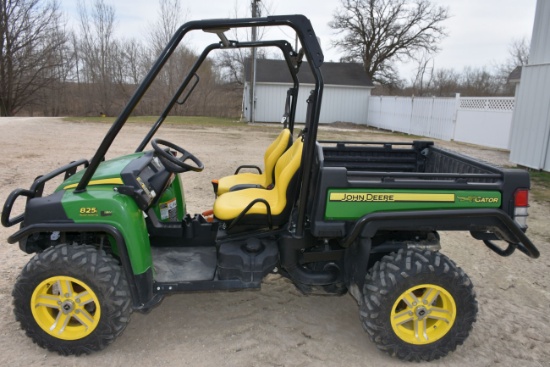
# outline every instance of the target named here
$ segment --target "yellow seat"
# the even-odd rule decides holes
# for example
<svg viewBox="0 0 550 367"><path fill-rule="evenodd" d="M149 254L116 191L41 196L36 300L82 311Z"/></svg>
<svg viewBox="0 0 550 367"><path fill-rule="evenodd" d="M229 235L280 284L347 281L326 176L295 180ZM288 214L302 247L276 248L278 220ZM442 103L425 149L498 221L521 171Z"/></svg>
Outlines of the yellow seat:
<svg viewBox="0 0 550 367"><path fill-rule="evenodd" d="M268 224L268 211L266 203L269 205L273 225L279 225L287 221L294 198L294 194L297 186L298 174L297 174L300 167L303 147L303 142L300 137L280 158L275 167L275 187L271 190L259 189L253 188L230 192L221 195L215 200L213 211L216 218L223 221L232 221L244 212L247 207L255 200L259 200L263 201L255 204L248 210L242 219L242 224Z"/></svg>
<svg viewBox="0 0 550 367"><path fill-rule="evenodd" d="M273 183L273 174L274 168L278 160L287 149L289 145L291 134L289 129L283 129L279 135L268 147L264 155L264 171L258 174L254 173L243 173L237 174L238 170L235 175L227 176L218 180L216 193L219 195L229 192L231 188L240 185L246 185L257 186L266 189Z"/></svg>

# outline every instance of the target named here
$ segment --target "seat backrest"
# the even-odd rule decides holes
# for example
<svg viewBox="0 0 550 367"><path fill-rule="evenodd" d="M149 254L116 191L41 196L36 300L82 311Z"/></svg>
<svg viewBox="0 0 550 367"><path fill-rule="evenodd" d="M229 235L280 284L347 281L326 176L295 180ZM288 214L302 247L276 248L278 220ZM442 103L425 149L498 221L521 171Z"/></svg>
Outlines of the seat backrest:
<svg viewBox="0 0 550 367"><path fill-rule="evenodd" d="M303 148L303 142L301 138L298 138L293 144L278 160L275 169L275 186L274 188L277 192L277 203L269 203L277 207L272 208L273 212L278 213L282 212L286 206L289 197L293 196L289 190L293 190L293 187L288 187L300 168Z"/></svg>
<svg viewBox="0 0 550 367"><path fill-rule="evenodd" d="M291 135L289 129L285 128L281 132L278 136L269 146L264 154L264 158L265 184L262 186L266 187L273 183L274 177L274 168L280 158L290 145L290 141Z"/></svg>

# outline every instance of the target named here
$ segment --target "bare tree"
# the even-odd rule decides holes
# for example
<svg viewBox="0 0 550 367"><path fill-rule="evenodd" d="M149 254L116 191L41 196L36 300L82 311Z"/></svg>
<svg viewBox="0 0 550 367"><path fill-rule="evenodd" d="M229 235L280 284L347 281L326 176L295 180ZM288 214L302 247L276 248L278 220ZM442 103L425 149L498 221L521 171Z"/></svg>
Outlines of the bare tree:
<svg viewBox="0 0 550 367"><path fill-rule="evenodd" d="M54 67L44 70L43 77L51 80L48 86L39 90L40 98L34 103L42 108L42 113L47 116L58 116L68 112L67 108L70 104L69 101L71 92L66 87L74 68L74 53L72 49L71 44L68 40L68 33L63 24L59 23L56 29L52 30L50 36L58 46L52 56L52 63Z"/></svg>
<svg viewBox="0 0 550 367"><path fill-rule="evenodd" d="M506 63L508 65L508 69L512 70L518 66L523 66L528 64L529 53L530 45L530 41L525 38L520 38L522 39L517 39L512 42L509 47L509 57Z"/></svg>
<svg viewBox="0 0 550 367"><path fill-rule="evenodd" d="M237 84L241 86L244 85L245 74L244 73L244 66L247 59L250 59L250 54L249 50L241 49L234 49L232 50L224 50L219 52L216 56L216 63L222 72L222 78L228 82Z"/></svg>
<svg viewBox="0 0 550 367"><path fill-rule="evenodd" d="M343 37L333 43L345 53L347 60L362 61L366 72L373 81L383 84L394 84L400 79L394 65L394 61L404 61L415 57L419 52L432 53L437 51L440 40L446 36L445 30L442 24L449 17L448 10L444 7L433 5L430 0L341 0L341 7L336 10L329 25L333 29Z"/></svg>
<svg viewBox="0 0 550 367"><path fill-rule="evenodd" d="M89 109L97 109L94 113L103 112L108 114L112 113L111 108L114 101L114 74L116 66L118 46L114 40L115 10L112 6L108 5L102 0L94 0L91 12L88 9L87 4L83 1L79 1L78 6L79 11L81 32L79 45L80 59L82 62L81 69L81 73L90 93L90 100L97 102L90 104Z"/></svg>
<svg viewBox="0 0 550 367"><path fill-rule="evenodd" d="M177 30L183 23L187 17L188 11L183 9L182 5L180 0L159 0L159 8L156 21L149 26L149 42L151 50L155 55L155 56L161 52Z"/></svg>
<svg viewBox="0 0 550 367"><path fill-rule="evenodd" d="M63 59L58 56L58 50L66 43L67 39L60 26L61 20L57 1L27 0L0 0L0 116L10 116L16 113L23 107L32 103L37 96L39 91L49 86L56 77L55 69L63 63Z"/></svg>
<svg viewBox="0 0 550 367"><path fill-rule="evenodd" d="M423 54L421 58L417 60L416 74L412 82L412 87L414 95L421 96L425 95L426 93L430 93L434 79L434 71L435 71L433 58L426 54Z"/></svg>
<svg viewBox="0 0 550 367"><path fill-rule="evenodd" d="M135 85L139 84L146 72L145 65L143 64L143 60L145 51L143 45L135 39L130 39L122 42L122 57L120 60L120 67L122 68L125 82Z"/></svg>
<svg viewBox="0 0 550 367"><path fill-rule="evenodd" d="M148 68L152 65L157 56L161 52L177 30L185 21L187 17L187 11L183 9L182 5L180 0L159 0L159 8L157 18L149 27L148 42L149 54L145 62ZM164 101L168 101L168 98L173 95L182 81L187 71L191 66L194 56L191 50L181 43L168 60L159 73L146 97ZM162 108L158 103L157 108Z"/></svg>
<svg viewBox="0 0 550 367"><path fill-rule="evenodd" d="M438 69L434 71L433 78L433 95L440 97L448 97L455 96L455 94L461 92L461 88L460 81L461 75L453 69Z"/></svg>
<svg viewBox="0 0 550 367"><path fill-rule="evenodd" d="M524 37L520 39L515 39L509 44L508 51L508 58L496 66L498 77L506 94L513 95L514 91L514 86L508 83L508 78L514 69L528 64L529 48L530 41Z"/></svg>
<svg viewBox="0 0 550 367"><path fill-rule="evenodd" d="M245 82L245 64L252 59L252 54L250 49L246 49L238 48L239 49L225 50L217 53L216 58L216 64L219 68L222 74L222 79L230 84L235 84L239 86L243 86ZM251 40L251 29L245 29L233 28L231 32L230 38L244 42ZM258 9L258 17L265 16L272 14L272 4L266 1L262 1ZM236 0L231 17L238 18L249 16L248 10L245 10ZM259 48L256 55L258 59L276 58L276 54L271 53L265 48ZM267 29L261 27L258 31L258 41L263 38ZM245 3L247 7L250 3Z"/></svg>
<svg viewBox="0 0 550 367"><path fill-rule="evenodd" d="M461 89L460 93L466 96L493 96L501 94L501 83L500 83L497 75L493 72L485 67L478 68L466 67L463 71L461 78Z"/></svg>

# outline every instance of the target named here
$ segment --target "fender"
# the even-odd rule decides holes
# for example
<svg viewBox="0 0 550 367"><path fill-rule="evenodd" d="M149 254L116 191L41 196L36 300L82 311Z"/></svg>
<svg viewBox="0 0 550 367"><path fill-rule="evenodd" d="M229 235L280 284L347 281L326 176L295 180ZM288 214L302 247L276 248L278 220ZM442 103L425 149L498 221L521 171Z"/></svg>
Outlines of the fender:
<svg viewBox="0 0 550 367"><path fill-rule="evenodd" d="M368 265L371 251L372 242L371 238L366 237L357 237L346 250L345 257L345 264L346 284L351 295L355 298L358 303L362 302L363 287L368 269Z"/></svg>
<svg viewBox="0 0 550 367"><path fill-rule="evenodd" d="M131 296L133 303L133 308L137 310L146 308L155 301L152 290L153 278L152 268L150 267L142 274L133 274L130 258L124 238L118 229L111 225L103 224L85 224L63 223L49 223L47 224L32 224L21 229L8 238L8 243L13 244L35 233L56 231L63 232L94 232L105 233L113 237L115 241L116 247L124 273L129 284ZM21 249L26 252L24 248Z"/></svg>
<svg viewBox="0 0 550 367"><path fill-rule="evenodd" d="M341 247L348 248L359 236L371 238L380 230L388 229L395 230L416 230L420 229L432 231L441 230L455 230L486 231L496 233L499 238L512 244L532 258L538 258L541 254L518 225L507 213L499 209L463 209L459 210L435 210L391 212L380 212L368 214L360 218L354 225L347 237L342 240Z"/></svg>

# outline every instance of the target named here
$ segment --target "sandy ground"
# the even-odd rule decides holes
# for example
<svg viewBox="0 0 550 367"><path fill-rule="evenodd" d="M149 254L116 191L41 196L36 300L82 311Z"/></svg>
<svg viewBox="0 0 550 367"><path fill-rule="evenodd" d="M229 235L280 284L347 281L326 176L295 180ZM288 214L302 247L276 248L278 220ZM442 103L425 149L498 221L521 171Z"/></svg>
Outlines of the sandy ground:
<svg viewBox="0 0 550 367"><path fill-rule="evenodd" d="M406 365L377 350L360 327L357 304L351 296L329 297L301 295L289 281L274 276L265 281L261 291L172 295L148 315L135 314L123 335L104 351L85 357L62 357L39 348L21 331L13 316L11 301L11 289L19 272L30 257L5 240L15 230L0 227L0 366L120 366L124 365L141 366L185 365L194 366L383 366ZM467 272L474 282L480 308L478 320L468 340L455 352L430 366L550 366L549 260L550 246L550 205L531 200L529 234L542 254L540 259L533 260L521 254L506 258L499 257L465 233L443 233L442 250ZM16 187L27 188L36 176L79 158L90 158L109 126L105 124L69 123L53 118L1 118L0 123L0 203ZM157 135L174 142L194 153L206 164L203 173L185 173L184 179L189 212L195 213L211 208L214 199L209 180L232 173L238 163L261 164L262 152L277 133L276 129L259 128L225 129L166 126ZM107 157L132 152L147 130L145 125L128 125L124 129ZM458 144L441 142L446 146L492 162L508 165L506 152ZM366 131L329 131L323 128L322 137L361 140L391 140L404 139Z"/></svg>

